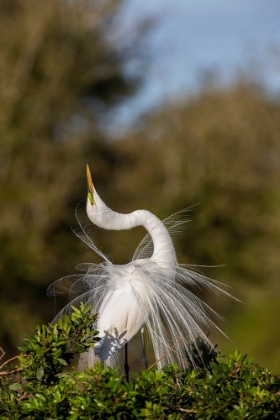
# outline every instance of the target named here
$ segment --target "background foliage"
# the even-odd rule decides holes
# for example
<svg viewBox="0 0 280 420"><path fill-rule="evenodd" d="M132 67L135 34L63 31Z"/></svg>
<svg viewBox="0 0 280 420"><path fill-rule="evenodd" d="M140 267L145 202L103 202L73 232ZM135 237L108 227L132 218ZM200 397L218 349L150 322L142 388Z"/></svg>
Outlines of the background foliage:
<svg viewBox="0 0 280 420"><path fill-rule="evenodd" d="M204 86L196 96L166 103L140 120L134 130L116 139L111 131L104 130L104 119L117 105L136 92L141 80L141 65L136 73L128 72L128 63L138 52L135 33L121 46L115 35L116 21L122 2L112 1L101 2L90 0L37 2L33 0L0 0L0 135L0 244L1 248L0 271L0 344L12 354L25 335L33 330L34 324L50 321L53 317L53 303L45 295L46 287L59 277L73 273L76 263L99 261L72 233L70 226L75 226L74 207L86 194L85 163L90 164L97 190L108 205L118 211L129 212L137 208L146 208L163 218L184 207L200 203L190 214L192 221L187 231L177 242L178 258L183 263L213 265L225 264L222 268L204 269L206 274L232 286L234 294L246 304L223 301L211 296L203 297L229 320L223 328L234 344L219 337L212 338L224 352L237 348L248 353L261 363L279 371L279 325L278 318L279 298L280 194L279 190L280 164L280 105L268 97L263 87L244 78L228 87ZM129 232L96 232L96 243L118 263L127 262L144 233L140 228Z"/></svg>
<svg viewBox="0 0 280 420"><path fill-rule="evenodd" d="M53 305L45 298L45 289L55 277L69 271L69 257L75 265L78 249L74 243L69 225L74 225L74 207L84 195L84 180L85 162L89 159L99 173L108 173L111 154L97 123L101 109L107 109L119 99L133 91L136 81L125 76L123 70L126 52L118 51L110 42L108 34L118 2L114 1L102 2L84 0L72 2L61 0L45 2L13 0L8 2L0 0L0 25L1 37L0 58L1 66L0 117L1 143L0 147L1 221L0 233L1 255L1 298L0 313L2 336L6 347L21 340L27 331L33 329L34 322L52 317Z"/></svg>

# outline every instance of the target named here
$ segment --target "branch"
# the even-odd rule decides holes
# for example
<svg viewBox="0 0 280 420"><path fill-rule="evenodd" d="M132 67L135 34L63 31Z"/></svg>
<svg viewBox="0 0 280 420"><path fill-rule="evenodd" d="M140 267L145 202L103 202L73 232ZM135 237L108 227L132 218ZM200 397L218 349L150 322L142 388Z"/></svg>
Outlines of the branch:
<svg viewBox="0 0 280 420"><path fill-rule="evenodd" d="M5 375L7 375L15 373L23 370L23 368L21 367L14 369L13 370L0 372L0 376ZM18 356L14 356L14 357L9 359L3 363L0 367L0 369L1 369L9 363L14 360L18 358ZM3 354L0 358L1 359L5 353L3 352ZM4 350L1 348L0 348L2 351Z"/></svg>
<svg viewBox="0 0 280 420"><path fill-rule="evenodd" d="M0 357L0 360L4 357L6 353L5 352L2 348L1 346L0 349L0 350L2 353Z"/></svg>
<svg viewBox="0 0 280 420"><path fill-rule="evenodd" d="M0 367L1 370L5 365L6 365L13 360L16 360L14 359L18 358L18 356L14 356L14 357L9 359L3 363ZM3 356L2 354L1 359ZM2 348L1 350L3 351Z"/></svg>
<svg viewBox="0 0 280 420"><path fill-rule="evenodd" d="M187 409L179 408L179 410L185 413L197 413L197 410L191 409Z"/></svg>
<svg viewBox="0 0 280 420"><path fill-rule="evenodd" d="M17 368L10 371L6 371L0 372L0 376L5 375L7 375L19 372L23 370L23 368L21 367L19 368Z"/></svg>
<svg viewBox="0 0 280 420"><path fill-rule="evenodd" d="M175 347L182 339L182 337L179 337L172 347L165 353L164 354L164 355L150 366L147 370L150 370L151 369L156 365L168 354L172 351Z"/></svg>
<svg viewBox="0 0 280 420"><path fill-rule="evenodd" d="M27 392L24 392L22 396L18 399L18 401L22 401L27 395Z"/></svg>

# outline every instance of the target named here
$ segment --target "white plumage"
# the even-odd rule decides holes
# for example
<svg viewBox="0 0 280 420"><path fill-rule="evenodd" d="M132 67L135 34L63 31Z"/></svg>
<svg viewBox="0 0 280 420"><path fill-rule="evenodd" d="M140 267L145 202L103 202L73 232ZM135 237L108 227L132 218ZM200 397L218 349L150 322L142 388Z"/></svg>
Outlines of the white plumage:
<svg viewBox="0 0 280 420"><path fill-rule="evenodd" d="M109 209L100 198L93 185L89 169L87 166L88 185L89 189L86 208L87 215L91 222L103 229L116 230L132 229L137 226L144 226L148 233L137 249L131 262L124 265L114 265L108 259L93 243L89 229L77 211L77 219L82 230L77 235L104 259L102 264L82 264L76 267L86 273L65 277L55 282L48 290L49 294L69 292L71 302L57 315L56 319L71 310L71 305L76 305L81 301L92 304L92 311L99 314L96 328L99 333L100 340L92 351L82 356L81 365L91 365L100 360L105 360L107 365L114 365L120 348L134 337L141 328L145 326L151 339L156 360L160 359L166 352L165 357L157 363L159 368L165 365L176 362L183 368L188 367L190 361L195 366L189 344L195 344L198 339L213 347L204 331L213 328L219 329L210 318L218 315L195 295L192 290L206 288L216 292L228 293L221 289L221 284L178 264L174 247L170 234L176 233L186 221L184 210L179 212L162 222L153 214L145 210L137 210L129 214L121 214ZM169 351L175 343L178 343L173 350Z"/></svg>

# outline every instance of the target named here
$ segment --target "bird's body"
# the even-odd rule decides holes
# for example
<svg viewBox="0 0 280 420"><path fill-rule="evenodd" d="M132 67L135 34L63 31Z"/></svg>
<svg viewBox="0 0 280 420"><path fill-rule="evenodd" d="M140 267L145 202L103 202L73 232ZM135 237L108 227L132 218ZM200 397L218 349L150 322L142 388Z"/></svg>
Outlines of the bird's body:
<svg viewBox="0 0 280 420"><path fill-rule="evenodd" d="M111 356L127 342L129 342L147 321L148 311L143 311L139 297L145 295L147 300L153 301L153 284L145 274L145 264L147 268L149 263L139 261L125 265L114 265L109 268L109 278L112 279L110 285L110 289L103 300L99 310L99 318L97 322L97 329L100 333L101 339L95 348L95 353L101 360L105 360Z"/></svg>
<svg viewBox="0 0 280 420"><path fill-rule="evenodd" d="M190 289L205 288L224 293L219 284L198 273L178 264L174 246L169 232L176 231L186 220L180 220L181 211L163 222L147 210L137 210L129 214L120 214L108 208L98 195L93 186L90 173L88 168L88 179L89 191L86 209L88 218L98 227L110 230L120 230L131 229L137 226L143 226L148 233L136 251L131 262L124 265L114 265L108 259L92 242L87 226L77 216L82 232L77 235L103 258L104 262L98 265L92 264L82 264L76 268L87 272L81 275L68 276L55 282L50 288L50 294L68 290L72 301L57 317L61 316L70 310L70 306L81 301L92 304L92 311L99 314L96 328L99 332L100 341L86 358L87 363L92 364L99 360L104 360L110 365L121 347L132 339L144 325L147 329L152 342L155 358L159 359L165 354L165 358L158 363L159 368L166 364L176 362L183 367L187 367L190 363L195 364L190 349L190 343L195 345L197 338L212 346L202 327L217 328L209 316L209 312L216 315L214 311L199 299ZM170 348L179 340L180 342L172 352Z"/></svg>

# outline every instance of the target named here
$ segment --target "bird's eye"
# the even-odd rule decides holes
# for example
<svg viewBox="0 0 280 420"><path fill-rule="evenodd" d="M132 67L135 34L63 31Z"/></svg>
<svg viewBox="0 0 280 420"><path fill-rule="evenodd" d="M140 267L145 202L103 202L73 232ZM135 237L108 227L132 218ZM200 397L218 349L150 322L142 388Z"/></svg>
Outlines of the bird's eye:
<svg viewBox="0 0 280 420"><path fill-rule="evenodd" d="M88 193L88 198L92 206L93 205L95 204L92 194L89 192Z"/></svg>

